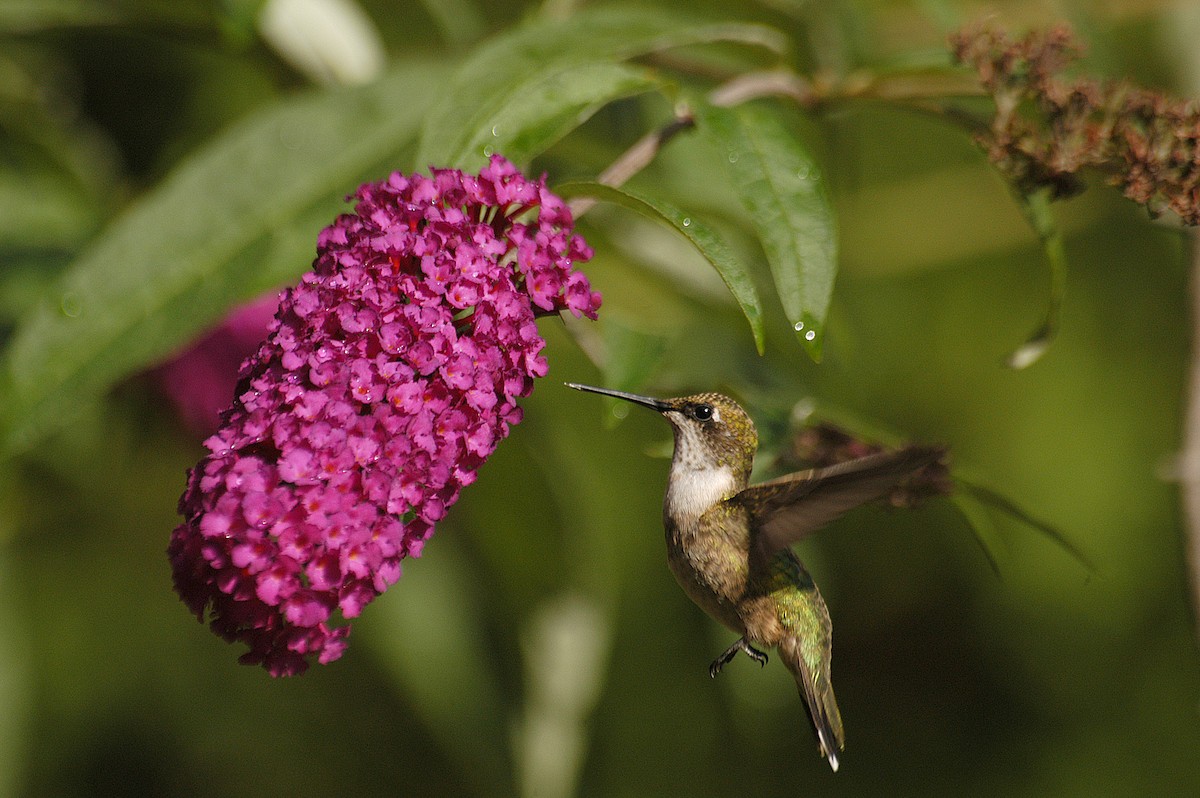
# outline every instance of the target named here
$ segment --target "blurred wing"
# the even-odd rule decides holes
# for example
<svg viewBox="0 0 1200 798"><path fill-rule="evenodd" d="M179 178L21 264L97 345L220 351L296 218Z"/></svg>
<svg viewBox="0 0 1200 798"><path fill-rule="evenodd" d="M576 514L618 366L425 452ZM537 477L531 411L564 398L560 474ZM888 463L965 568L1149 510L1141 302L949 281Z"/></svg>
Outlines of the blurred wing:
<svg viewBox="0 0 1200 798"><path fill-rule="evenodd" d="M777 551L808 536L849 510L883 496L908 476L943 456L945 450L935 447L914 446L899 450L875 454L823 468L798 472L745 488L732 499L750 510L757 552L765 560Z"/></svg>

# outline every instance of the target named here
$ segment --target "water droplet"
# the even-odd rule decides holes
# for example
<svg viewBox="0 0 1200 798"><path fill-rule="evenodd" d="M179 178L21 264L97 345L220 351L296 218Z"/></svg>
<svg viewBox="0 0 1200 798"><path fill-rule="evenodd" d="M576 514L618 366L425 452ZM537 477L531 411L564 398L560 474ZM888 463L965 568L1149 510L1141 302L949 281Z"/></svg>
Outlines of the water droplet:
<svg viewBox="0 0 1200 798"><path fill-rule="evenodd" d="M738 152L734 151L730 151L728 154L728 161L731 163L736 163L740 157Z"/></svg>
<svg viewBox="0 0 1200 798"><path fill-rule="evenodd" d="M287 125L282 125L278 128L277 133L280 145L284 150L295 151L300 150L304 145L306 141L307 135L303 127L298 125L289 124Z"/></svg>
<svg viewBox="0 0 1200 798"><path fill-rule="evenodd" d="M499 137L499 125L493 125L491 129L491 133L493 137Z"/></svg>
<svg viewBox="0 0 1200 798"><path fill-rule="evenodd" d="M626 403L618 403L613 406L612 412L614 417L618 419L624 419L629 415L630 405Z"/></svg>
<svg viewBox="0 0 1200 798"><path fill-rule="evenodd" d="M82 313L82 303L80 297L71 291L63 294L60 300L60 308L62 313L69 318L78 318Z"/></svg>
<svg viewBox="0 0 1200 798"><path fill-rule="evenodd" d="M681 223L683 227L690 227L692 221L689 217L685 217Z"/></svg>
<svg viewBox="0 0 1200 798"><path fill-rule="evenodd" d="M812 341L816 339L816 334L814 330L810 330L805 333L805 339L808 341Z"/></svg>
<svg viewBox="0 0 1200 798"><path fill-rule="evenodd" d="M494 148L490 145L486 145L483 149L483 153L485 157L491 157L494 152Z"/></svg>
<svg viewBox="0 0 1200 798"><path fill-rule="evenodd" d="M794 329L797 333L804 329L805 325L803 321L797 321L794 325Z"/></svg>

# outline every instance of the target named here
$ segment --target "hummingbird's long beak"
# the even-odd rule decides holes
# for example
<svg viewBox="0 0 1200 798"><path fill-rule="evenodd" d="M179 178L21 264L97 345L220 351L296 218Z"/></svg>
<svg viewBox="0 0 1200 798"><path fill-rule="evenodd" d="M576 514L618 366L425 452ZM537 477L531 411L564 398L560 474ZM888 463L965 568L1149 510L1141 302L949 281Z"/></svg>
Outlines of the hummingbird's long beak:
<svg viewBox="0 0 1200 798"><path fill-rule="evenodd" d="M659 412L663 412L671 408L667 402L655 398L619 391L567 382L566 386L577 390L609 396L621 399L650 408Z"/></svg>

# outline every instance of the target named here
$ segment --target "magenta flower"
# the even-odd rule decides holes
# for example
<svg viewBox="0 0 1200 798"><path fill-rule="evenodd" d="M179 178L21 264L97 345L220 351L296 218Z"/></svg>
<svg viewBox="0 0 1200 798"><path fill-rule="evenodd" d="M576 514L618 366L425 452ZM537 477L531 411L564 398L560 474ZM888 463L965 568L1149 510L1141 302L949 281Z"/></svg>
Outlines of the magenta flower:
<svg viewBox="0 0 1200 798"><path fill-rule="evenodd" d="M419 555L427 537L522 412L516 403L547 370L535 317L564 310L594 318L601 299L571 264L589 259L592 251L573 232L570 211L541 181L529 181L503 158L494 157L477 177L452 170L431 170L432 176L393 174L387 180L358 188L355 213L342 215L318 238L318 258L297 287L284 291L267 340L242 366L238 391L219 431L205 442L210 452L191 472L179 509L185 520L174 530L169 548L176 590L192 611L225 639L248 644L243 663L261 664L274 676L301 673L313 657L323 664L342 656L350 626L336 624L336 615L351 619L400 576L402 558Z"/></svg>

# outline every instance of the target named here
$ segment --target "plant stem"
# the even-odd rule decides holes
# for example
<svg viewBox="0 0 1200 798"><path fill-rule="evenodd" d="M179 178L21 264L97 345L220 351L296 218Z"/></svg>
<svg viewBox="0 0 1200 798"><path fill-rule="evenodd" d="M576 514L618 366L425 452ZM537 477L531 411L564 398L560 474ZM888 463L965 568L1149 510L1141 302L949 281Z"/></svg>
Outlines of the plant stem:
<svg viewBox="0 0 1200 798"><path fill-rule="evenodd" d="M597 182L614 187L619 187L648 165L667 142L679 133L694 126L694 119L688 109L682 107L677 113L676 118L666 125L643 136L628 149L597 177ZM581 197L568 202L573 218L578 219L596 204L596 200L589 197Z"/></svg>
<svg viewBox="0 0 1200 798"><path fill-rule="evenodd" d="M1197 624L1196 633L1200 639L1200 232L1192 231L1192 256L1191 293L1193 338L1189 380L1186 397L1184 427L1184 443L1179 462L1179 476L1185 523L1185 544L1192 596L1193 620Z"/></svg>

